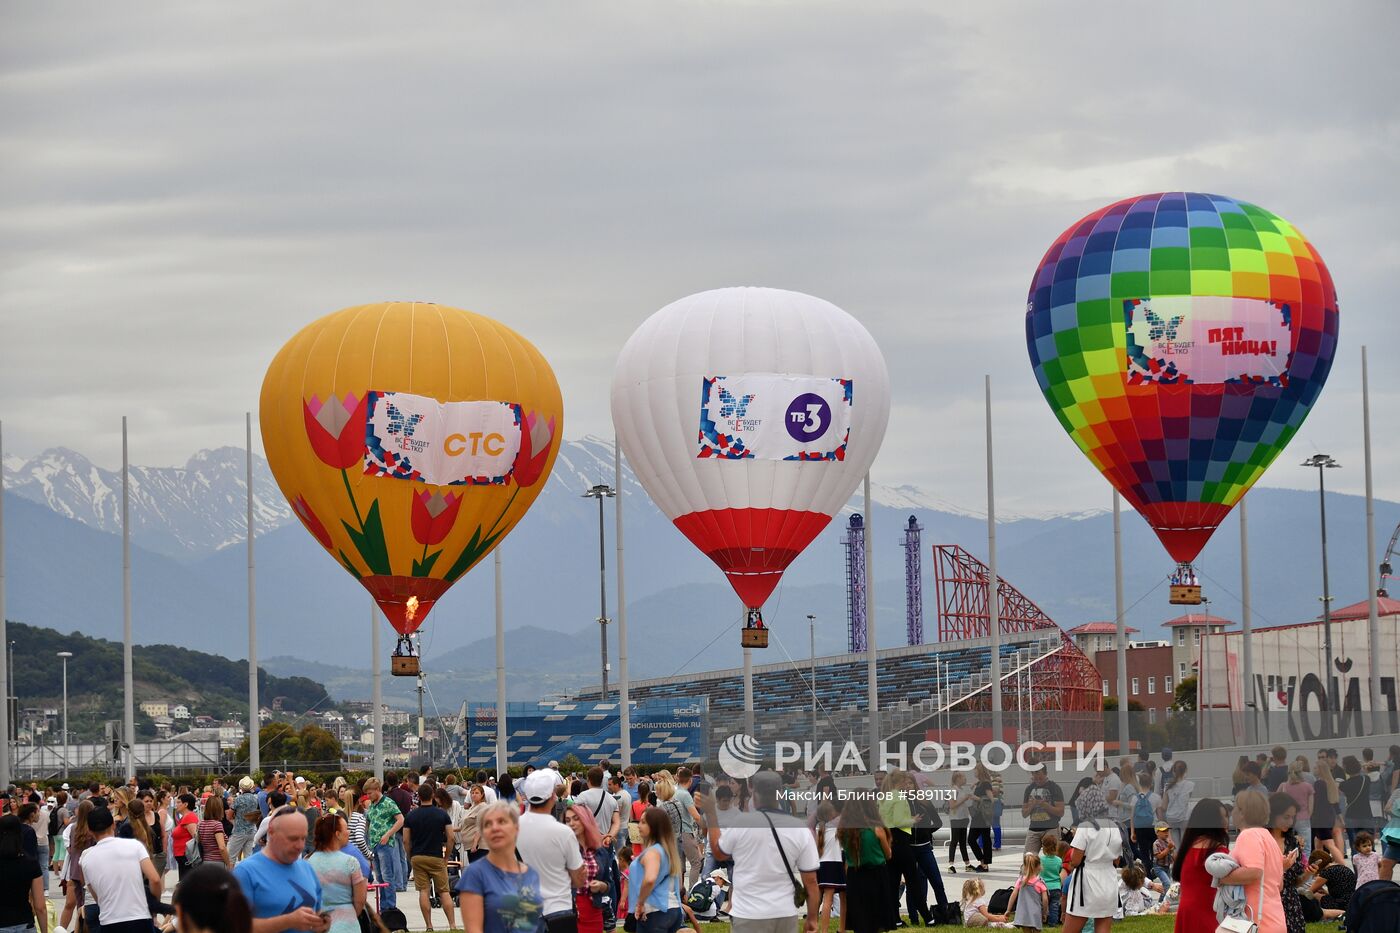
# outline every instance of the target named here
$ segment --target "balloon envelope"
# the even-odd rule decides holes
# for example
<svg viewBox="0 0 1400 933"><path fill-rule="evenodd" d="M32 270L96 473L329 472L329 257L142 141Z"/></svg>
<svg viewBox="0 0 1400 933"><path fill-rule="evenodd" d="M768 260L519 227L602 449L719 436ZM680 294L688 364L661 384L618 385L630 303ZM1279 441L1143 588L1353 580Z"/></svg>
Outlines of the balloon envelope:
<svg viewBox="0 0 1400 933"><path fill-rule="evenodd" d="M1144 516L1174 559L1190 563L1225 516L1292 438L1321 390L1332 364L1338 333L1338 304L1332 280L1318 252L1289 222L1255 205L1216 195L1178 192L1145 195L1120 201L1087 216L1062 233L1046 253L1031 283L1026 320L1027 345L1041 390L1074 442L1125 498Z"/></svg>
<svg viewBox="0 0 1400 933"><path fill-rule="evenodd" d="M759 608L777 585L783 571L845 504L869 468L884 437L889 411L888 375L880 350L862 324L833 304L804 294L768 288L727 288L692 295L655 312L632 336L621 351L612 386L612 412L618 439L639 480L662 512L704 553L722 569L747 608Z"/></svg>
<svg viewBox="0 0 1400 933"><path fill-rule="evenodd" d="M415 631L439 597L510 532L539 494L557 453L563 406L553 371L537 349L509 327L471 312L427 303L391 302L348 308L323 317L297 332L275 357L263 382L260 406L261 429L270 469L303 525L330 554L372 594L400 635Z"/></svg>

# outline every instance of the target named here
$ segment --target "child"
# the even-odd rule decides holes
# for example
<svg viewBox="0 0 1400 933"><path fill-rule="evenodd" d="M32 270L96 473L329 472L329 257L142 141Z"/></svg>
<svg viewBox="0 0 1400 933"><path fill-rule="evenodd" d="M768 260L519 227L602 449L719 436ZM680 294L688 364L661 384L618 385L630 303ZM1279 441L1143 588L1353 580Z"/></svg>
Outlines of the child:
<svg viewBox="0 0 1400 933"><path fill-rule="evenodd" d="M1045 885L1040 876L1041 870L1041 861L1039 856L1029 852L1024 857L1020 876L1014 886L1007 912L1012 914L1012 922L1017 929L1039 931L1043 928L1044 920L1048 906L1048 893Z"/></svg>
<svg viewBox="0 0 1400 933"><path fill-rule="evenodd" d="M987 906L989 900L983 881L974 878L965 882L962 889L961 905L964 925L969 928L1013 928L1005 914L994 914L988 911Z"/></svg>
<svg viewBox="0 0 1400 933"><path fill-rule="evenodd" d="M1368 831L1359 831L1355 836L1352 864L1356 877L1355 884L1357 889L1369 881L1378 880L1378 868L1379 854L1374 851L1374 839Z"/></svg>
<svg viewBox="0 0 1400 933"><path fill-rule="evenodd" d="M1151 874L1164 889L1169 888L1172 882L1170 873L1176 847L1170 836L1170 828L1166 822L1158 822L1155 826L1156 838L1152 847Z"/></svg>
<svg viewBox="0 0 1400 933"><path fill-rule="evenodd" d="M1143 915L1151 912L1158 899L1151 896L1159 893L1165 897L1165 889L1155 882L1147 881L1145 874L1139 865L1133 864L1124 868L1120 875L1120 889L1119 893L1125 916Z"/></svg>
<svg viewBox="0 0 1400 933"><path fill-rule="evenodd" d="M1060 842L1051 834L1047 834L1042 840L1041 869L1040 876L1047 890L1048 902L1046 925L1059 925L1060 915L1062 891L1061 880L1063 861L1059 855Z"/></svg>
<svg viewBox="0 0 1400 933"><path fill-rule="evenodd" d="M1073 870L1070 866L1070 862L1071 846L1068 841L1061 841L1058 853L1062 863L1062 890L1068 890L1070 886L1073 875Z"/></svg>
<svg viewBox="0 0 1400 933"><path fill-rule="evenodd" d="M821 899L818 912L818 933L827 933L836 898L841 894L839 912L840 921L839 929L844 933L846 926L845 870L843 852L838 839L838 814L831 801L822 801L816 812L817 823L814 829L819 860L817 878Z"/></svg>
<svg viewBox="0 0 1400 933"><path fill-rule="evenodd" d="M625 845L618 850L617 857L617 867L619 878L619 893L617 921L618 925L625 927L627 921L631 916L629 908L628 889L628 869L633 858L631 846Z"/></svg>

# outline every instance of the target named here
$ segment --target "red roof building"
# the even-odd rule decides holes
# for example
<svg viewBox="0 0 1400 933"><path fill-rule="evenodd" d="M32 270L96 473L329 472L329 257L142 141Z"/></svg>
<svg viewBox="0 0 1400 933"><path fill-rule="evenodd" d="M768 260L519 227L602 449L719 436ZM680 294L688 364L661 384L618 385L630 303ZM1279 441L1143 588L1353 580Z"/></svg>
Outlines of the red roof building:
<svg viewBox="0 0 1400 933"><path fill-rule="evenodd" d="M1369 600L1365 600L1334 610L1331 614L1331 618L1335 621L1344 621L1369 618ZM1378 617L1400 615L1400 600L1386 597L1377 597Z"/></svg>

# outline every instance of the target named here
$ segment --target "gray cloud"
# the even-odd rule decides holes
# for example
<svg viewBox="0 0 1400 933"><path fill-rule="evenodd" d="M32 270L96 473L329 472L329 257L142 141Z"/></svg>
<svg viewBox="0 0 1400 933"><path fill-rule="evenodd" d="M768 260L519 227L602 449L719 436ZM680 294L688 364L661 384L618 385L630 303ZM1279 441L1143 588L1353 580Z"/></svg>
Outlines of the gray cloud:
<svg viewBox="0 0 1400 933"><path fill-rule="evenodd" d="M331 4L212 6L28 5L9 10L0 44L0 408L9 448L22 454L60 443L113 463L120 414L131 415L136 460L180 464L196 448L237 442L271 355L302 324L337 307L387 298L431 299L501 317L537 343L554 364L565 392L569 434L611 434L606 393L615 352L645 315L688 292L728 284L768 284L821 294L864 320L888 355L896 401L878 475L974 508L982 503L981 374L994 376L1000 495L1008 512L1105 506L1107 488L1063 435L1038 394L1023 348L1023 304L1031 272L1053 237L1081 215L1114 198L1161 187L1219 191L1261 203L1296 222L1322 250L1342 293L1342 349L1329 386L1308 424L1264 482L1301 487L1311 478L1291 464L1318 448L1345 460L1340 488L1360 490L1359 348L1370 343L1379 493L1400 499L1400 451L1391 430L1400 395L1390 281L1400 250L1393 214L1400 157L1393 4L1279 11L1277 5L943 5L690 2L360 7Z"/></svg>

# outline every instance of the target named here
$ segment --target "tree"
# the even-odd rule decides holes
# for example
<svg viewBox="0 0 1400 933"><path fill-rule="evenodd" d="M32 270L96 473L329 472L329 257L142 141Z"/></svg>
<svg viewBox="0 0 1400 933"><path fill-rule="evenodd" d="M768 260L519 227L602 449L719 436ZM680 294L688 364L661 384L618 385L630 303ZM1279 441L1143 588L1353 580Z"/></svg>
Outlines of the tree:
<svg viewBox="0 0 1400 933"><path fill-rule="evenodd" d="M259 742L261 760L265 762L296 761L302 760L302 751L300 739L291 725L280 722L272 722L256 730ZM236 750L236 759L240 760L249 760L250 744L249 739L245 739Z"/></svg>
<svg viewBox="0 0 1400 933"><path fill-rule="evenodd" d="M340 761L343 753L341 743L324 728L308 723L299 733L300 761L323 763Z"/></svg>
<svg viewBox="0 0 1400 933"><path fill-rule="evenodd" d="M1180 681L1174 692L1174 700L1171 709L1177 712L1194 712L1198 710L1198 682L1196 676L1190 676Z"/></svg>

